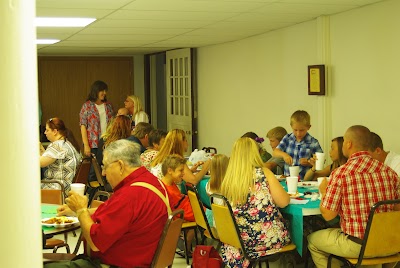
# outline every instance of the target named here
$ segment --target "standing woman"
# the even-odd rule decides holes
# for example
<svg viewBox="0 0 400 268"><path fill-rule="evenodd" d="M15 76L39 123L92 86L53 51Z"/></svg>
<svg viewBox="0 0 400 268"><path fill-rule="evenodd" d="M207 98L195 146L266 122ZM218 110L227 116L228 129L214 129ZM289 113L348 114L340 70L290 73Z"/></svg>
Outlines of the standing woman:
<svg viewBox="0 0 400 268"><path fill-rule="evenodd" d="M113 115L113 109L111 104L107 102L106 98L106 94L108 87L106 83L102 81L98 80L93 83L91 90L88 96L86 101L83 105L80 112L80 122L82 139L84 147L84 155L88 156L92 153L96 154L100 137L106 130L108 122L110 121Z"/></svg>
<svg viewBox="0 0 400 268"><path fill-rule="evenodd" d="M143 110L143 106L140 100L137 96L131 95L127 97L125 101L124 100L125 108L127 108L129 112L129 113L132 117L132 125L133 127L139 123L142 122L149 123L149 119L147 114Z"/></svg>
<svg viewBox="0 0 400 268"><path fill-rule="evenodd" d="M289 233L279 209L288 205L290 200L289 196L271 171L267 168L263 167L264 164L260 156L258 143L250 138L244 137L236 141L233 148L226 173L221 188L221 194L225 196L230 203L237 223L246 248L251 258L268 255L277 251L281 248L290 243L290 238ZM248 267L249 261L242 256L239 249L223 243L221 250L226 267Z"/></svg>
<svg viewBox="0 0 400 268"><path fill-rule="evenodd" d="M45 151L42 145L41 148L40 167L47 167L47 168L44 174L44 179L54 179L63 183L66 192L70 191L70 185L75 175L77 167L80 161L81 157L79 153L79 146L71 131L66 128L64 122L58 118L51 118L46 123L46 127L45 134L47 138L51 143ZM41 188L47 188L52 186L46 184L46 185Z"/></svg>

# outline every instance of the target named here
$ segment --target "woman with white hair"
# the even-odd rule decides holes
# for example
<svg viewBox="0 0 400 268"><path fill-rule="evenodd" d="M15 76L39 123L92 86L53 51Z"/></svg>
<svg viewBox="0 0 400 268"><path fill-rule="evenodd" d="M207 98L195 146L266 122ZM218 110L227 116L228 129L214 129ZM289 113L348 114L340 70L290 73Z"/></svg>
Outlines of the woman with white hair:
<svg viewBox="0 0 400 268"><path fill-rule="evenodd" d="M129 95L131 96L127 96L126 100L124 101L125 107L126 108L128 109L129 113L132 117L132 125L133 127L139 123L142 122L149 123L149 119L147 114L143 110L143 106L140 100L137 96L133 95Z"/></svg>

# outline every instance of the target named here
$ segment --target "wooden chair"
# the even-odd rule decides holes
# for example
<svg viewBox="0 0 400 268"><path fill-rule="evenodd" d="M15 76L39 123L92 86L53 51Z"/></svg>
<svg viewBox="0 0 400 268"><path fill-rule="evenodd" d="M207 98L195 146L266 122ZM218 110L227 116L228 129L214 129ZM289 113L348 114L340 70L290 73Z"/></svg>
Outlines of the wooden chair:
<svg viewBox="0 0 400 268"><path fill-rule="evenodd" d="M166 223L153 259L151 266L153 268L159 268L172 267L174 259L175 253L175 249L180 235L183 222L183 210L179 209L171 213L168 218Z"/></svg>
<svg viewBox="0 0 400 268"><path fill-rule="evenodd" d="M41 183L44 184L55 184L60 188L58 189L41 189L41 202L43 203L61 205L64 203L64 187L63 183L57 180L42 180ZM67 232L63 235L65 240L51 238L47 238L46 240L46 244L44 245L44 249L53 249L53 253L57 252L58 248L62 247L66 247L67 254L68 253L70 253L70 249L68 244L67 243Z"/></svg>
<svg viewBox="0 0 400 268"><path fill-rule="evenodd" d="M349 267L359 267L362 265L374 265L398 262L400 261L400 211L395 211L377 212L380 208L390 206L397 204L400 204L400 199L380 201L373 205L369 214L367 225L358 258L345 258L331 254L328 258L328 268L331 267L332 258L338 259L345 263ZM375 256L386 256L384 257L373 257Z"/></svg>
<svg viewBox="0 0 400 268"><path fill-rule="evenodd" d="M82 183L86 185L88 183L88 179L92 162L92 158L90 157L86 157L82 158L79 165L78 166L75 176L73 180L73 183Z"/></svg>
<svg viewBox="0 0 400 268"><path fill-rule="evenodd" d="M211 205L220 241L224 243L232 246L241 250L243 257L250 261L249 268L250 268L259 264L260 268L262 262L266 262L268 268L269 266L268 259L276 256L276 254L280 254L295 250L296 248L295 244L290 244L282 248L282 249L275 253L267 256L263 256L255 259L250 257L244 245L244 243L240 235L240 231L233 214L231 205L225 197L221 195L217 194L211 194ZM224 205L218 205L213 202L213 198L217 198L224 201Z"/></svg>
<svg viewBox="0 0 400 268"><path fill-rule="evenodd" d="M211 239L215 241L217 241L218 245L217 246L217 250L218 250L221 244L220 240L219 240L217 232L215 228L210 227L205 214L204 207L195 188L187 188L188 195L194 215L196 221L197 227L201 229L200 232L202 235L202 239L201 244L204 244L205 240L206 237Z"/></svg>

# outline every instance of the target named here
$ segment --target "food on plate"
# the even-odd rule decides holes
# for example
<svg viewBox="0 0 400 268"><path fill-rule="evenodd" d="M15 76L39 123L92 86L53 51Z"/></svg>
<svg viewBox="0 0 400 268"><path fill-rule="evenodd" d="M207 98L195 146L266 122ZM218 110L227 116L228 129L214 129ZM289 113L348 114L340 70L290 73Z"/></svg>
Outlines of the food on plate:
<svg viewBox="0 0 400 268"><path fill-rule="evenodd" d="M45 219L47 220L42 220L42 223L49 224L64 224L73 223L74 221L73 219L65 217L52 217L54 218Z"/></svg>
<svg viewBox="0 0 400 268"><path fill-rule="evenodd" d="M295 197L299 196L299 193L297 192L295 193L289 193L290 198L291 197Z"/></svg>

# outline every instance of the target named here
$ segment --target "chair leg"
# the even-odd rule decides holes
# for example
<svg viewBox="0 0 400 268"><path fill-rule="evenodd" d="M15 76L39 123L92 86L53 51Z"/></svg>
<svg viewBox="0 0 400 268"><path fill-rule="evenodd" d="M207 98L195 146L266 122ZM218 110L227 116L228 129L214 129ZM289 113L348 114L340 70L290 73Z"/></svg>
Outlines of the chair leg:
<svg viewBox="0 0 400 268"><path fill-rule="evenodd" d="M186 260L186 264L189 265L188 247L187 242L187 230L185 230L183 231L184 239L184 252Z"/></svg>
<svg viewBox="0 0 400 268"><path fill-rule="evenodd" d="M77 255L78 252L82 241L82 233L81 233L77 241L77 243L73 252L73 254Z"/></svg>
<svg viewBox="0 0 400 268"><path fill-rule="evenodd" d="M55 246L53 250L53 253L56 253L58 249L58 248L62 247L66 247L66 250L69 255L70 253L70 248L68 244L64 243L64 244L59 246Z"/></svg>

